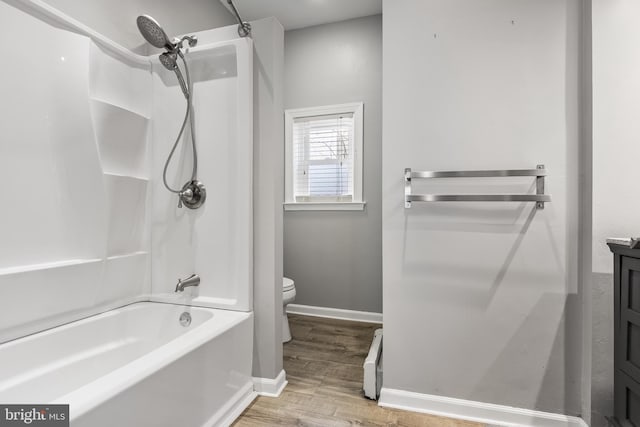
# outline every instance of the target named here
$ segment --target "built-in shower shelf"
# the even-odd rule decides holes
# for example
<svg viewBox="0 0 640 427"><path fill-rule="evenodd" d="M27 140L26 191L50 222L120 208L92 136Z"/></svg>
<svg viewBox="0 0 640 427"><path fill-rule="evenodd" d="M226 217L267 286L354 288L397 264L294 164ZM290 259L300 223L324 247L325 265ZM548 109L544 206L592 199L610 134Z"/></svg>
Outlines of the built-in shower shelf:
<svg viewBox="0 0 640 427"><path fill-rule="evenodd" d="M119 179L137 181L141 183L145 183L149 182L149 178L145 177L129 175L126 175L114 173L104 173L104 176L108 179Z"/></svg>
<svg viewBox="0 0 640 427"><path fill-rule="evenodd" d="M103 260L99 258L95 258L93 259L75 259L55 261L43 263L16 266L0 268L0 276L12 275L30 272L54 269L70 267L100 262Z"/></svg>
<svg viewBox="0 0 640 427"><path fill-rule="evenodd" d="M91 101L107 106L114 109L120 110L124 113L130 114L139 117L140 119L148 121L151 118L143 114L133 110L127 107L114 102L105 100L98 97L92 96Z"/></svg>
<svg viewBox="0 0 640 427"><path fill-rule="evenodd" d="M107 257L107 261L115 261L127 258L131 258L147 256L150 253L146 251L135 251L137 252L133 252L124 254L115 255Z"/></svg>

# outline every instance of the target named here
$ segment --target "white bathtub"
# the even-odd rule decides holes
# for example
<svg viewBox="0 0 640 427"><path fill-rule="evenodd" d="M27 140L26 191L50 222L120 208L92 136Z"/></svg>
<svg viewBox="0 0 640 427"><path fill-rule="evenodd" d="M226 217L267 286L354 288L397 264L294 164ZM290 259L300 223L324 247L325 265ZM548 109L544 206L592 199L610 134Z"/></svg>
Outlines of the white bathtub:
<svg viewBox="0 0 640 427"><path fill-rule="evenodd" d="M251 313L246 313L159 303L142 302L127 306L0 345L0 403L59 403L70 404L71 425L76 426L104 427L119 426L175 427L225 425L232 421L254 398L251 375L253 322ZM188 311L192 317L191 325L185 327L180 324L179 316Z"/></svg>

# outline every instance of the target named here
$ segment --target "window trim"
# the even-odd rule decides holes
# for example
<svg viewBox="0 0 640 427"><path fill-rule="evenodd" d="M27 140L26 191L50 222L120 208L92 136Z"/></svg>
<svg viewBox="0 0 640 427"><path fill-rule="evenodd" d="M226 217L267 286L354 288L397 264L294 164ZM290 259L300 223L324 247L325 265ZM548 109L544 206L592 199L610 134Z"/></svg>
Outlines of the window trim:
<svg viewBox="0 0 640 427"><path fill-rule="evenodd" d="M285 200L284 207L286 211L298 210L363 210L366 203L363 199L363 102L350 103L303 108L285 110ZM315 201L303 202L295 201L293 190L293 125L295 119L306 117L339 114L349 114L353 114L354 126L354 154L353 177L353 200L346 202L333 201L329 202L319 202Z"/></svg>

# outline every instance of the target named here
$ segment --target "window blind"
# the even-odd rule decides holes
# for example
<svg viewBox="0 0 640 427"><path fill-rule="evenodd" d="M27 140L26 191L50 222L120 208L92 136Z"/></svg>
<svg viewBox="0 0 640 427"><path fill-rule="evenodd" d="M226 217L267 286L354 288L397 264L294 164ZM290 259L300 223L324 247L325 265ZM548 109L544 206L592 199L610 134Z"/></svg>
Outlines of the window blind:
<svg viewBox="0 0 640 427"><path fill-rule="evenodd" d="M296 202L313 201L326 201L349 202L353 200L354 186L354 122L353 112L344 114L328 115L295 118L293 124L293 161L294 197Z"/></svg>

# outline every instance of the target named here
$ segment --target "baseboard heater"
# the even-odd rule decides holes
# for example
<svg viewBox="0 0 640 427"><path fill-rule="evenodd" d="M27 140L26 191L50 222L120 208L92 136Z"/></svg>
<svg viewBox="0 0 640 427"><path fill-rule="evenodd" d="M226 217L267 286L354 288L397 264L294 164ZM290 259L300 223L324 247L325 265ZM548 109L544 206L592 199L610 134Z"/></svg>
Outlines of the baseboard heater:
<svg viewBox="0 0 640 427"><path fill-rule="evenodd" d="M364 371L363 388L365 397L374 400L378 399L382 385L382 343L383 329L377 329L374 333L374 337L367 356L364 363Z"/></svg>

